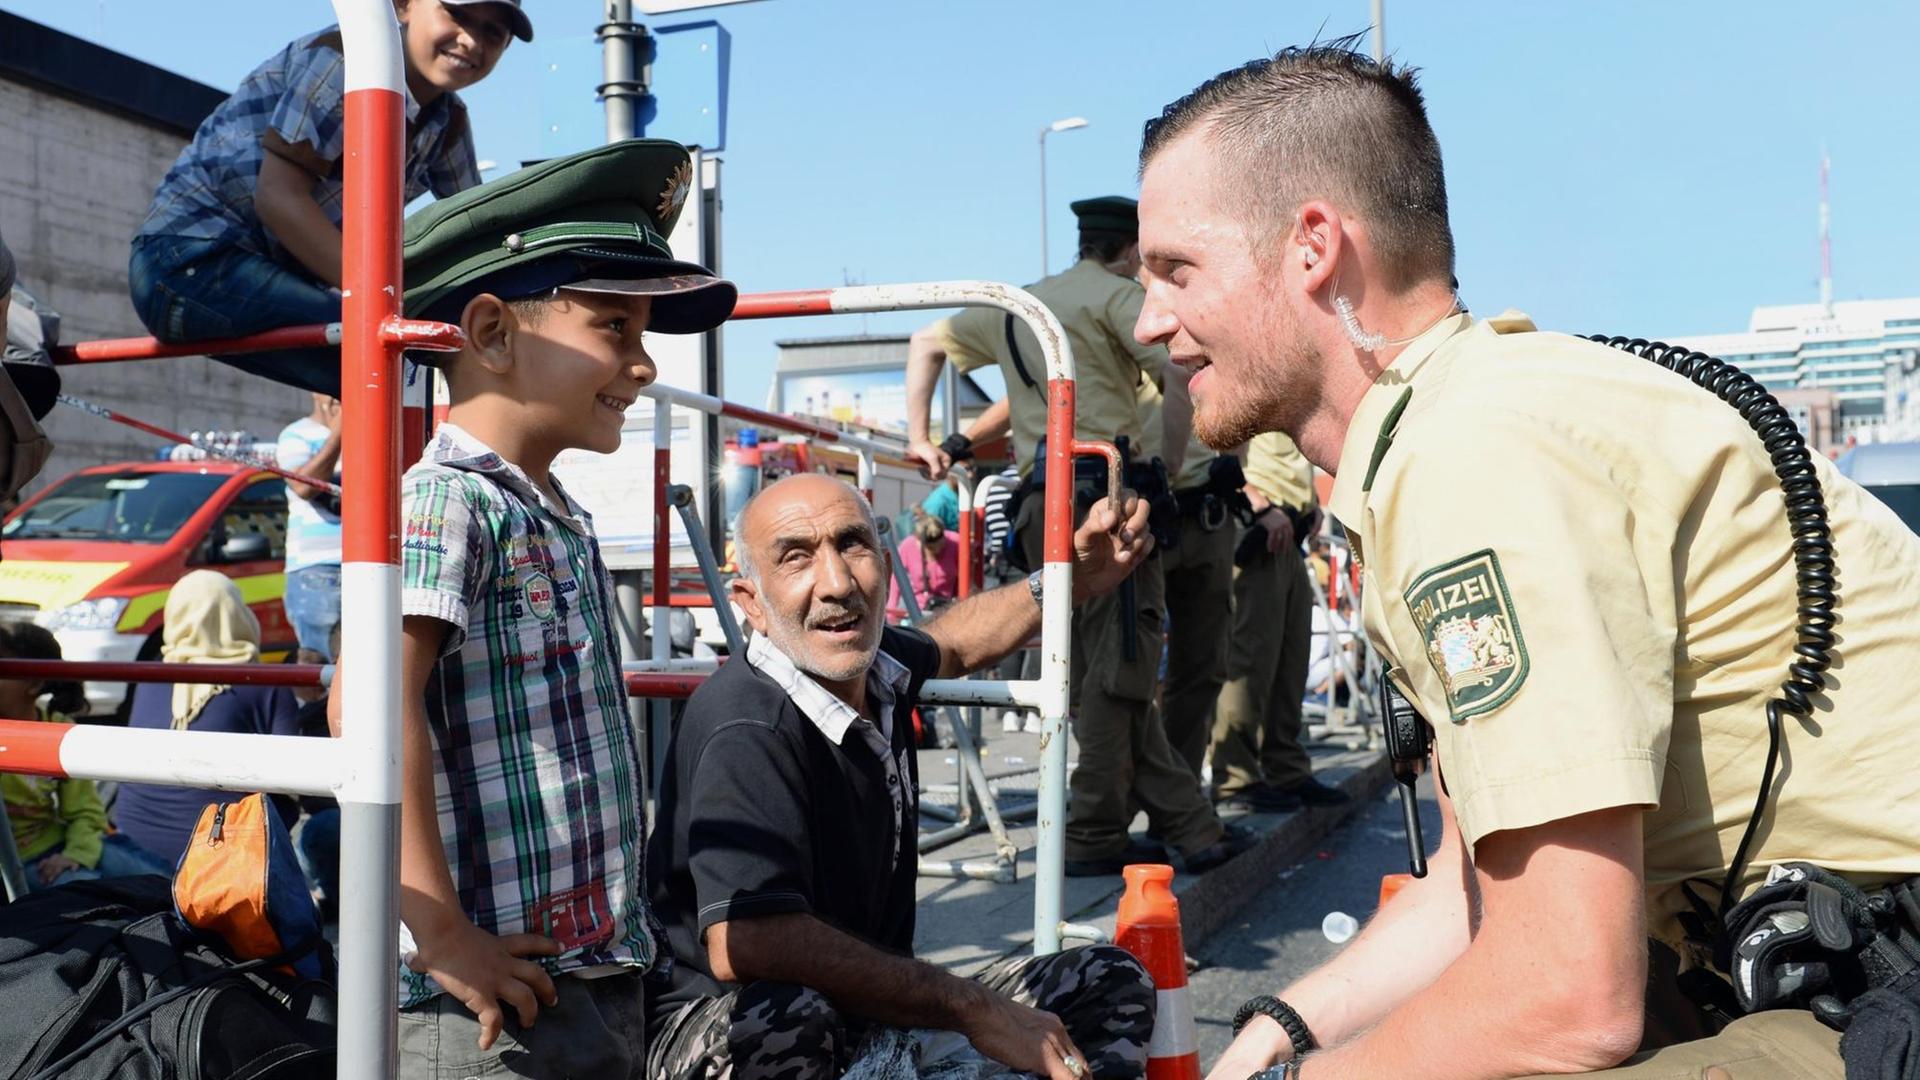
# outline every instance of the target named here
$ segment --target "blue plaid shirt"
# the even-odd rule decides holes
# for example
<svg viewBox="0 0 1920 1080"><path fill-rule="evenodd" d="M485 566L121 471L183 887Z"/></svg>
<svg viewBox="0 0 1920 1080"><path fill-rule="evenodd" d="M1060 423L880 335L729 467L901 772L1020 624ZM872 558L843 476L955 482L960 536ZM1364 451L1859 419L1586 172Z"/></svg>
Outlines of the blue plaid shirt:
<svg viewBox="0 0 1920 1080"><path fill-rule="evenodd" d="M620 966L644 972L661 955L645 900L639 756L628 718L611 579L593 534L590 516L562 490L557 504L516 467L452 423L441 423L423 458L403 478L402 614L435 618L450 626L426 693L439 829L462 910L480 928L498 936L529 931L554 937L565 951L542 964L555 974ZM430 1000L441 988L401 965L401 1006ZM400 948L409 953L413 945L403 926Z"/></svg>
<svg viewBox="0 0 1920 1080"><path fill-rule="evenodd" d="M163 180L137 235L176 236L220 241L290 266L299 264L268 232L255 213L254 196L265 148L262 139L270 128L289 144L305 143L332 165L326 177L316 181L311 194L335 226L341 223L345 124L344 60L337 26L298 39L254 70L204 122ZM404 196L407 203L427 192L442 198L480 183L466 107L456 94L446 93L423 109L408 91L406 99L407 126Z"/></svg>

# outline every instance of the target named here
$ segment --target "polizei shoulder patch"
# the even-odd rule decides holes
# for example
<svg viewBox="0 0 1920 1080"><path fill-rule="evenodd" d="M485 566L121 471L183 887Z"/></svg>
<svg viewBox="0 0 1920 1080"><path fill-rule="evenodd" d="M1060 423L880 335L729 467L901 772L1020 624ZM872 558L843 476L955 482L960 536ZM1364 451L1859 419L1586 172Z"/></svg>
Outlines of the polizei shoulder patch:
<svg viewBox="0 0 1920 1080"><path fill-rule="evenodd" d="M1528 676L1529 662L1524 639L1496 554L1490 549L1471 554L1420 574L1403 595L1431 665L1445 688L1454 723L1495 710L1512 698Z"/></svg>

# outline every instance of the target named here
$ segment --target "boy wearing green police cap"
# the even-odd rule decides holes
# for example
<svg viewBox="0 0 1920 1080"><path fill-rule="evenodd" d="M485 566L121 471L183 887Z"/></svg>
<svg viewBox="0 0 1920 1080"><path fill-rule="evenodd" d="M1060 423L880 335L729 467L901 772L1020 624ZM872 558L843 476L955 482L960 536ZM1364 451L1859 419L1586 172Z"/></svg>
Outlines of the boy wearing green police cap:
<svg viewBox="0 0 1920 1080"><path fill-rule="evenodd" d="M691 185L688 153L676 143L636 139L545 163L434 204L407 223L407 313L461 324L467 342L444 366L452 406L421 461L405 475L402 585L405 777L402 817L401 1077L424 1080L475 1075L639 1077L645 1061L641 977L656 961L654 923L645 906L638 756L628 724L610 579L587 515L549 471L563 449L616 450L625 412L657 374L643 344L643 331L703 332L730 315L736 289L700 266L675 260L665 241Z"/></svg>

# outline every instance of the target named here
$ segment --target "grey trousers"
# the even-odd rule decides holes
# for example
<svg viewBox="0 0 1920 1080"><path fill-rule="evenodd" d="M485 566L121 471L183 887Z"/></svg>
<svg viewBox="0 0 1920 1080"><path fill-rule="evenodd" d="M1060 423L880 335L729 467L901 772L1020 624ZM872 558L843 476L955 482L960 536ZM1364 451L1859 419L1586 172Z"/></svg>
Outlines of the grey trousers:
<svg viewBox="0 0 1920 1080"><path fill-rule="evenodd" d="M521 1028L511 1008L502 1034L488 1051L478 1050L479 1021L461 1002L447 994L399 1013L399 1080L479 1080L514 1076L534 1080L639 1080L645 1073L645 1020L642 976L635 974L617 974L594 979L566 976L555 978L558 1006L541 1009L533 1026Z"/></svg>

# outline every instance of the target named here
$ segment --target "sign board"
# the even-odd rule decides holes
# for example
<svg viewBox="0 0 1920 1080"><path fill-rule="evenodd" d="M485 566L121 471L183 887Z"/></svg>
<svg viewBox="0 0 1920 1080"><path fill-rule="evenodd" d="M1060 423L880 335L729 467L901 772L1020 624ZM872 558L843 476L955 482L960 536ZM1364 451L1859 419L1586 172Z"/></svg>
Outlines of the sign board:
<svg viewBox="0 0 1920 1080"><path fill-rule="evenodd" d="M705 21L650 28L652 57L643 58L643 67L650 72L649 96L638 102L638 124L646 136L671 139L712 152L725 148L731 36L718 22ZM606 142L606 112L595 91L605 75L602 45L591 34L539 39L537 70L538 127L541 159L580 151Z"/></svg>
<svg viewBox="0 0 1920 1080"><path fill-rule="evenodd" d="M807 370L784 372L777 375L774 410L842 424L851 424L904 437L907 433L907 400L904 374L898 365L865 369ZM946 386L944 382L937 384L931 410L934 439L944 438L944 403Z"/></svg>
<svg viewBox="0 0 1920 1080"><path fill-rule="evenodd" d="M639 13L652 16L753 2L755 0L634 0L634 8Z"/></svg>

